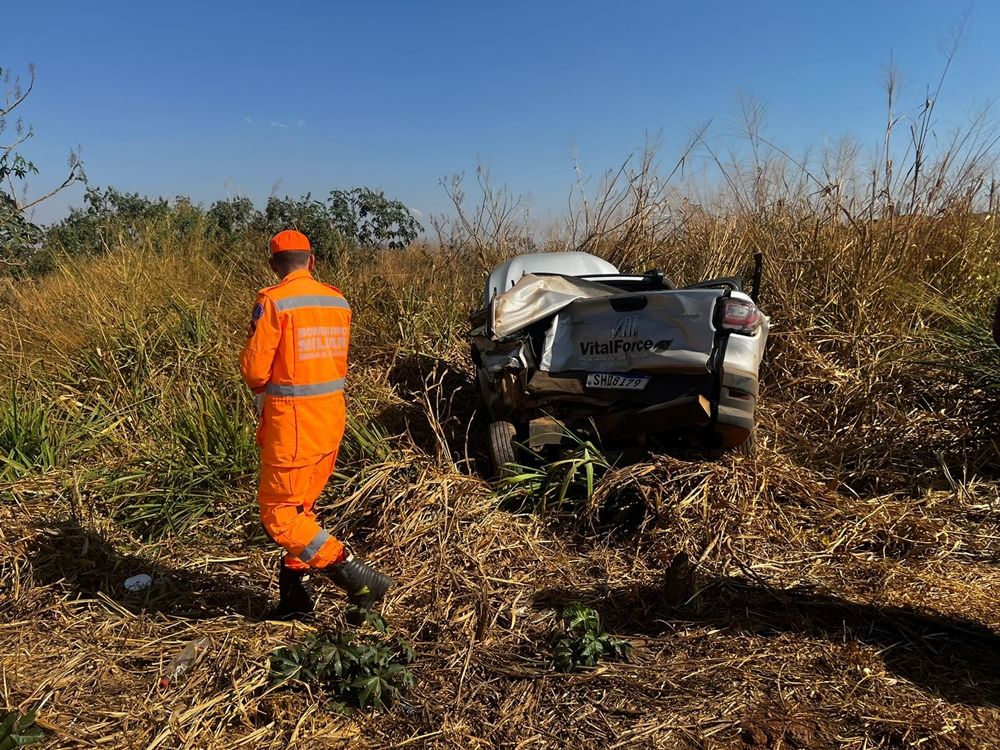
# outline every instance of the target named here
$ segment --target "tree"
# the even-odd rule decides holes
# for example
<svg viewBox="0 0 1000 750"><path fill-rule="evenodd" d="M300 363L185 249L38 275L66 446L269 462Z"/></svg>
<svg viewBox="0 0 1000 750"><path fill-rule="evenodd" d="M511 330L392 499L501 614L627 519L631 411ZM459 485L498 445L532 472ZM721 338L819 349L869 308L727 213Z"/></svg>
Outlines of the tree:
<svg viewBox="0 0 1000 750"><path fill-rule="evenodd" d="M382 191L377 192L367 188L355 188L349 191L337 190L331 191L328 202L330 215L334 227L342 237L362 247L378 247L383 246L394 249L400 249L414 241L423 228L410 211L401 201L387 199Z"/></svg>
<svg viewBox="0 0 1000 750"><path fill-rule="evenodd" d="M177 217L179 209L186 203L190 205L187 199L179 198L174 207L163 197L150 198L134 193L123 193L112 187L93 187L87 189L84 196L85 208L75 207L71 209L68 216L48 229L46 233L46 242L71 255L100 253L109 248L108 236L116 236L122 241L135 241L140 235L141 228L153 221ZM44 271L47 267L45 263L40 262L32 265L33 271ZM39 254L38 261L43 260L43 254Z"/></svg>
<svg viewBox="0 0 1000 750"><path fill-rule="evenodd" d="M386 198L383 193L360 187L349 190L333 190L325 203L315 199L309 193L299 199L270 197L262 214L254 215L254 226L269 235L292 227L308 235L314 249L320 257L331 257L345 246L368 248L384 247L399 249L414 241L423 228L402 202Z"/></svg>
<svg viewBox="0 0 1000 750"><path fill-rule="evenodd" d="M24 87L20 78L0 67L3 100L0 104L0 263L17 268L24 267L32 253L37 250L42 237L41 229L29 220L27 212L75 182L85 179L82 163L77 152L70 151L67 174L60 184L41 194L29 198L28 177L38 173L37 167L20 152L21 147L35 135L31 125L26 125L20 111L33 89L36 78L34 65L28 65L29 81Z"/></svg>
<svg viewBox="0 0 1000 750"><path fill-rule="evenodd" d="M214 202L208 211L207 215L216 233L224 236L231 237L244 235L253 228L255 224L262 221L260 212L256 210L251 199L243 196Z"/></svg>
<svg viewBox="0 0 1000 750"><path fill-rule="evenodd" d="M308 193L299 199L270 197L264 209L261 228L269 237L285 229L295 229L302 232L308 237L313 248L320 258L332 258L343 243L343 239L333 226L327 206L322 202L314 199Z"/></svg>

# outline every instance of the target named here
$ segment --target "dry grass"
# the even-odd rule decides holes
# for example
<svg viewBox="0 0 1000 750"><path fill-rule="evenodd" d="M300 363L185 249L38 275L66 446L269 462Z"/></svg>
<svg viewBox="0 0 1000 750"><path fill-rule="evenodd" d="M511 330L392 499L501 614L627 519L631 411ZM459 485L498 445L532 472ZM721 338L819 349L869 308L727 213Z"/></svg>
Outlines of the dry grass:
<svg viewBox="0 0 1000 750"><path fill-rule="evenodd" d="M397 746L406 741L441 747L499 746L766 747L909 746L923 740L931 747L987 747L1000 735L996 585L997 494L995 487L974 487L911 498L888 496L853 499L837 493L767 451L755 472L738 459L707 466L665 458L608 478L611 493L631 483L664 489L652 495L658 514L654 529L638 538L614 541L584 533L567 518L516 517L499 510L483 482L440 469L414 453L380 466L330 504L333 517L370 518L364 548L402 582L386 606L391 622L416 643L418 685L408 702L381 716L346 719L325 714L318 699L268 690L267 655L274 647L298 640L306 628L260 621L276 556L206 532L158 545L141 545L97 518L52 520L65 513L64 490L37 483L16 487L20 501L4 509L4 675L8 702L17 705L45 701L44 718L60 747L284 747ZM591 673L570 676L553 673L548 646L558 608L573 599L598 607L609 630L634 644L632 663L603 665ZM208 634L213 644L203 662L174 690L157 689L158 668L187 641ZM152 572L157 582L149 598L129 598L120 581L138 571ZM664 579L664 569L679 550L695 559L693 578ZM319 628L343 628L339 598L326 591Z"/></svg>

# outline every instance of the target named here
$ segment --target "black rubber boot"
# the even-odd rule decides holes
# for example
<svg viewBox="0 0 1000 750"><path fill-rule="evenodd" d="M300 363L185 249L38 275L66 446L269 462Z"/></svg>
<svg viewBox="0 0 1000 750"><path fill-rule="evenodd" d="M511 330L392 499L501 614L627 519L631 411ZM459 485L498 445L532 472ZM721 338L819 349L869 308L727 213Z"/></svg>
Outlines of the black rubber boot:
<svg viewBox="0 0 1000 750"><path fill-rule="evenodd" d="M387 591L393 584L393 580L388 576L380 573L370 566L352 556L341 562L332 564L324 569L334 582L347 592L349 601L360 608L366 610L382 599Z"/></svg>
<svg viewBox="0 0 1000 750"><path fill-rule="evenodd" d="M280 598L278 606L271 613L270 619L275 619L288 621L302 619L309 616L313 611L314 607L308 584L308 571L299 571L288 568L282 563L279 575L279 586Z"/></svg>

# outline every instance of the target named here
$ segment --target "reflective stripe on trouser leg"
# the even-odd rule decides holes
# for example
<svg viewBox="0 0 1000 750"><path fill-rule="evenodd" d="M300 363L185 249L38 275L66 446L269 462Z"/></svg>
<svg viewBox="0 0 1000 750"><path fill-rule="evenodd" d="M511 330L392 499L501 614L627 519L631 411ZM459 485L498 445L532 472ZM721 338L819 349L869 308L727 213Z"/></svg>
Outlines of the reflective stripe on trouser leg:
<svg viewBox="0 0 1000 750"><path fill-rule="evenodd" d="M313 472L309 479L309 490L303 497L303 504L296 510L300 513L311 519L315 519L314 505L332 471L333 461L328 468L323 460L313 467ZM290 553L285 556L284 564L292 570L311 570L312 566Z"/></svg>
<svg viewBox="0 0 1000 750"><path fill-rule="evenodd" d="M304 562L309 563L320 551L324 544L332 538L330 534L323 529L321 529L309 543L300 555L300 559Z"/></svg>

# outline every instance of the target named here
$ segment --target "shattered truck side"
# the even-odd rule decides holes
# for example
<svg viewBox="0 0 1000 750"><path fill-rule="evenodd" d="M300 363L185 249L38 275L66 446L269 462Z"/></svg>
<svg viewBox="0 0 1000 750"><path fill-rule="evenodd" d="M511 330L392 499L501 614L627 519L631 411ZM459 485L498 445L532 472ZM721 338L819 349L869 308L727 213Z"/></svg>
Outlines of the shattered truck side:
<svg viewBox="0 0 1000 750"><path fill-rule="evenodd" d="M491 453L498 468L513 458L513 442L526 442L533 451L560 441L569 429L609 443L641 442L651 435L682 439L711 448L732 448L748 444L753 433L759 369L769 325L737 278L716 279L677 289L659 271L637 276L621 275L613 265L585 253L545 253L521 256L497 267L487 281L484 307L472 315L472 349L481 388L491 419Z"/></svg>

